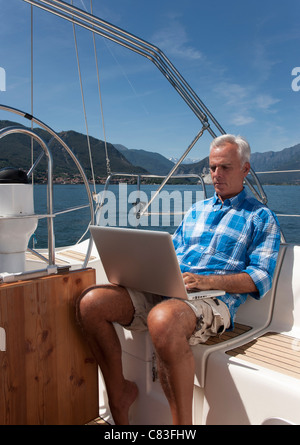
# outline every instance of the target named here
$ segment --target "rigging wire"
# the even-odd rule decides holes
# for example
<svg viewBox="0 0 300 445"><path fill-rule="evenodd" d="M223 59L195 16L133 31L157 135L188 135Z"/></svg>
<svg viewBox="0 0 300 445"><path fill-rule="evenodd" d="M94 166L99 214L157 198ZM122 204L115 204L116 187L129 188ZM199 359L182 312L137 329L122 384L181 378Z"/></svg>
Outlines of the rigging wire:
<svg viewBox="0 0 300 445"><path fill-rule="evenodd" d="M103 130L106 162L106 168L108 177L111 173L110 161L108 153L107 142L105 128L104 119L103 106L101 90L100 82L99 69L98 59L97 54L95 37L95 33L92 31L94 51L97 76L97 80L99 96L100 107L102 123ZM76 51L78 67L79 67L79 64L78 50L74 22L73 26L75 41ZM78 244L84 237L90 228L88 226L86 230L82 235L76 244ZM94 175L94 171L91 162L91 166L93 173L94 193L96 197L96 189ZM90 1L91 13L93 15L93 5L92 0ZM81 87L81 92L83 91L80 70L79 68L79 72ZM86 112L84 110L86 122L86 127L87 125ZM91 150L90 152L90 159L92 163ZM83 92L82 92L83 103L84 101ZM87 132L88 135L88 129Z"/></svg>
<svg viewBox="0 0 300 445"><path fill-rule="evenodd" d="M96 193L96 189L94 172L92 155L91 150L90 140L89 136L87 119L85 103L83 88L82 81L80 65L77 42L76 31L74 22L72 22L74 39L74 40L77 62L79 77L81 93L83 106L83 109L85 121L87 136L87 140L89 156L91 169L93 185L94 189L94 193ZM73 5L73 0L71 1L72 5Z"/></svg>
<svg viewBox="0 0 300 445"><path fill-rule="evenodd" d="M96 48L95 34L94 31L92 33L93 39L95 58L96 67L97 73L97 77L99 96L101 114L103 131L105 149L106 163L107 175L109 176L111 173L110 159L109 158L107 144L105 128L104 119L103 107L101 90L100 81L99 70L97 53ZM93 14L93 4L92 0L90 1L91 9L91 14Z"/></svg>

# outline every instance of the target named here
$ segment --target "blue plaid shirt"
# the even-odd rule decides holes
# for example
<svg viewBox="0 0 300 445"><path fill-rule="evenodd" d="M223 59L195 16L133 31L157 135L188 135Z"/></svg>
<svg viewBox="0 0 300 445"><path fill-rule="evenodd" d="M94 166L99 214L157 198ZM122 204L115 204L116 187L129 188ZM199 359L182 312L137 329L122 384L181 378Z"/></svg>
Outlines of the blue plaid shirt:
<svg viewBox="0 0 300 445"><path fill-rule="evenodd" d="M250 295L259 300L271 288L273 274L275 269L280 242L280 228L276 217L271 210L250 195L244 190L232 198L225 200L223 204L216 194L211 198L195 203L187 213L181 224L173 235L173 241L182 273L187 272L198 274L231 274L243 272L249 273L259 292ZM231 294L227 293L219 298L227 304L231 315L232 325L238 307L245 302L248 294Z"/></svg>

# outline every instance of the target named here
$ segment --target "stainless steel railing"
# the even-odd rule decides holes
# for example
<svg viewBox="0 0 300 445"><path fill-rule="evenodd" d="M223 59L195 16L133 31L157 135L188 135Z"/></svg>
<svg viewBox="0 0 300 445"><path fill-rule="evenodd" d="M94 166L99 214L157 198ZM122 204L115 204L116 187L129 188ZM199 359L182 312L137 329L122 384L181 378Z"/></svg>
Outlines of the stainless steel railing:
<svg viewBox="0 0 300 445"><path fill-rule="evenodd" d="M48 218L48 259L49 265L55 264L55 237L53 224L53 220L56 215L53 211L53 162L51 152L48 146L43 139L30 129L20 126L13 126L0 130L0 138L13 133L20 133L25 134L33 138L42 148L48 159L48 173L47 196L47 215L40 216ZM88 205L65 210L65 212L78 210L78 208L90 207L90 221L92 225L94 222L94 204L88 181L84 171L80 163L72 151L64 141L48 126L38 119L20 110L0 104L0 110L2 110L15 113L35 123L48 132L52 137L58 141L71 157L75 164L83 180L88 197ZM83 267L86 267L91 253L92 243L90 240L85 259L83 263ZM42 156L39 156L34 164L27 174L30 175Z"/></svg>

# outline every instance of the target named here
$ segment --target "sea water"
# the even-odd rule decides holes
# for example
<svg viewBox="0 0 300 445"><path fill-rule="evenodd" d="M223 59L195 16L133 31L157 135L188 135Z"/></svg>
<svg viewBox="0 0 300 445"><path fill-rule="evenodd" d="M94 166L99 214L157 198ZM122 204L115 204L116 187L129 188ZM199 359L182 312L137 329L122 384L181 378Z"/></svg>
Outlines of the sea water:
<svg viewBox="0 0 300 445"><path fill-rule="evenodd" d="M163 189L164 195L159 196L140 220L136 220L134 202L138 199L147 205L159 185L142 185L140 196L136 191L136 186L123 184L121 188L116 185L111 185L105 199L100 224L132 227L138 224L142 228L157 230L163 230L173 233L183 217L183 212L187 210L195 199L203 199L204 195L201 186L191 185L168 185ZM277 214L280 225L286 241L300 244L300 219L299 214L300 186L288 185L267 185L263 187L268 199L267 206ZM86 231L91 218L91 212L88 207L77 211L60 214L54 217L55 240L56 247L67 246L76 243ZM88 198L86 189L84 185L66 184L54 184L53 191L54 212L58 213L74 207L88 205ZM34 189L35 214L47 214L47 186L37 184ZM40 219L36 232L30 242L30 247L41 248L47 247L47 219ZM207 186L207 197L212 196L214 190L212 186ZM96 192L101 194L105 187L97 184ZM158 210L162 210L164 215L157 217ZM167 214L170 209L171 216ZM154 203L159 201L159 205Z"/></svg>

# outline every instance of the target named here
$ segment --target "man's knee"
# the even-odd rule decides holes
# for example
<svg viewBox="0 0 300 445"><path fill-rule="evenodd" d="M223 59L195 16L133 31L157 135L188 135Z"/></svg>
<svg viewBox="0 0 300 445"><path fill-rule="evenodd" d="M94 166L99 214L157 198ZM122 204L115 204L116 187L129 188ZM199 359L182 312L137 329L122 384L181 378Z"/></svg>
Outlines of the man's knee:
<svg viewBox="0 0 300 445"><path fill-rule="evenodd" d="M168 322L168 313L164 309L160 303L152 309L148 315L147 322L149 333L156 348L156 349L160 349L165 347L168 343L168 339L167 330L170 329L170 325Z"/></svg>
<svg viewBox="0 0 300 445"><path fill-rule="evenodd" d="M98 285L87 289L82 293L77 302L77 318L81 324L87 324L91 322L94 322L98 324L102 321L115 322L122 324L129 324L133 316L134 309L128 293L126 289L122 287L111 285Z"/></svg>
<svg viewBox="0 0 300 445"><path fill-rule="evenodd" d="M174 339L175 343L180 338L189 338L194 331L196 323L196 318L194 314L188 306L179 301L173 300L169 300L154 307L148 315L148 326L149 332L153 341L156 345L165 343L169 343Z"/></svg>
<svg viewBox="0 0 300 445"><path fill-rule="evenodd" d="M88 317L89 313L93 312L95 308L96 299L98 300L101 293L101 289L98 287L93 286L84 290L78 298L77 297L76 304L76 314L77 320L81 323Z"/></svg>
<svg viewBox="0 0 300 445"><path fill-rule="evenodd" d="M147 322L149 330L149 331L155 333L156 331L159 336L165 329L168 324L169 312L165 307L163 304L159 304L154 307L151 310L148 315Z"/></svg>
<svg viewBox="0 0 300 445"><path fill-rule="evenodd" d="M178 331L177 326L178 328L177 310L175 305L169 302L162 302L154 307L149 313L147 321L149 332L153 341L155 345L163 345L170 342L170 339L177 335Z"/></svg>
<svg viewBox="0 0 300 445"><path fill-rule="evenodd" d="M76 309L77 317L79 321L86 319L97 317L105 317L105 313L110 309L110 295L116 292L111 285L94 285L84 290L77 300L76 305Z"/></svg>

